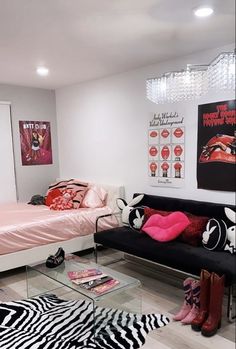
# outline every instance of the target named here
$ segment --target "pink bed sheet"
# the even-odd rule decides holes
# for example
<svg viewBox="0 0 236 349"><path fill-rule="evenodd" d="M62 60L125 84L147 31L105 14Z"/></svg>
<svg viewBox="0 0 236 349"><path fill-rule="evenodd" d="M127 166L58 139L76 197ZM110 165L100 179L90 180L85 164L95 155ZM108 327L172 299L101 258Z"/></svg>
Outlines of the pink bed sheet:
<svg viewBox="0 0 236 349"><path fill-rule="evenodd" d="M67 240L80 236L91 234L95 232L95 222L97 217L104 214L110 213L111 209L107 206L100 208L93 209L89 208L82 208L75 210L55 211L51 210L46 206L34 206L23 203L12 204L0 204L0 255L10 253L60 241ZM117 221L115 218L108 217L99 221L99 226L100 230L105 230L117 226Z"/></svg>

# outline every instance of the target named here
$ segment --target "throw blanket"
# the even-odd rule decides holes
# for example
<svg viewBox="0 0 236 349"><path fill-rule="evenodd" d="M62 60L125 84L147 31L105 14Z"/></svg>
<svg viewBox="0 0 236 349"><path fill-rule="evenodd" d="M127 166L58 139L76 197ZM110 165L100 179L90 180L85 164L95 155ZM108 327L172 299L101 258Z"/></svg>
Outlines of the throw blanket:
<svg viewBox="0 0 236 349"><path fill-rule="evenodd" d="M152 330L167 325L169 321L164 315L138 315L119 310L96 307L94 315L92 303L84 300L69 301L60 299L53 295L44 295L25 300L4 303L0 303L0 349L121 349L138 349L144 344L147 333ZM94 327L94 318L96 323Z"/></svg>

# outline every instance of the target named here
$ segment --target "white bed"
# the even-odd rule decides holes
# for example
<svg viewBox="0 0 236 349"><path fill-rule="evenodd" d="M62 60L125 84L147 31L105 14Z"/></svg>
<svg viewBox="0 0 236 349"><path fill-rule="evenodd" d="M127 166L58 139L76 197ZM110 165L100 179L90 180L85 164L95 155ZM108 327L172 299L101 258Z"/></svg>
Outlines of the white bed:
<svg viewBox="0 0 236 349"><path fill-rule="evenodd" d="M49 254L53 254L57 251L58 247L63 247L66 253L71 253L84 250L94 246L93 234L95 233L95 225L96 217L112 212L117 211L116 202L116 197L124 197L124 188L120 186L101 185L108 192L106 206L102 208L70 210L58 212L50 212L49 208L44 206L40 207L23 204L22 203L9 205L0 206L0 272L45 260ZM111 227L114 223L107 218L101 222L101 229L105 229ZM45 221L42 220L45 213ZM28 216L28 220L23 217ZM27 209L30 214L27 215ZM12 212L12 217L9 216ZM19 219L19 226L17 223Z"/></svg>

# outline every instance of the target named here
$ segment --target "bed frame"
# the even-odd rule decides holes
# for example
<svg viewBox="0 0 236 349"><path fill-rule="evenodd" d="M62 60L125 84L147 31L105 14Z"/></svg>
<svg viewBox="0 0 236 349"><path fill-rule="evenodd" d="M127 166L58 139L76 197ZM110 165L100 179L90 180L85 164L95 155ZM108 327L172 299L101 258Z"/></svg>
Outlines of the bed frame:
<svg viewBox="0 0 236 349"><path fill-rule="evenodd" d="M4 255L0 255L0 272L35 263L41 261L45 260L49 255L55 254L55 253L59 247L63 247L66 253L71 253L80 251L94 247L94 243L93 234L88 235L75 238L68 240L62 241L41 246Z"/></svg>
<svg viewBox="0 0 236 349"><path fill-rule="evenodd" d="M61 241L24 250L19 251L14 253L4 254L6 255L0 255L0 272L3 272L12 269L35 263L45 260L50 254L55 254L58 248L61 247L65 250L65 253L70 253L82 251L90 248L94 248L94 234L89 234L91 235L81 236L68 240ZM124 187L122 186L109 185L97 184L102 186L108 193L107 200L107 204L113 211L117 210L116 202L116 198L120 197L124 199ZM94 231L95 233L95 226Z"/></svg>

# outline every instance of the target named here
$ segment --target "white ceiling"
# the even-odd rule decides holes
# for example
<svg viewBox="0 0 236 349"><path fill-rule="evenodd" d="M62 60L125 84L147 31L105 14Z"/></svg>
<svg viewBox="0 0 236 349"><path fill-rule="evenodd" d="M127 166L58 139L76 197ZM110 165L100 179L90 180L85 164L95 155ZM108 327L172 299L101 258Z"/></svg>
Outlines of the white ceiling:
<svg viewBox="0 0 236 349"><path fill-rule="evenodd" d="M0 0L0 83L49 88L56 88L121 72L162 61L201 50L217 47L234 42L235 0L229 0L62 0ZM192 9L203 3L212 4L216 13L209 18L197 19L193 14ZM39 77L34 73L37 65L46 65L50 70L50 74L47 78Z"/></svg>

